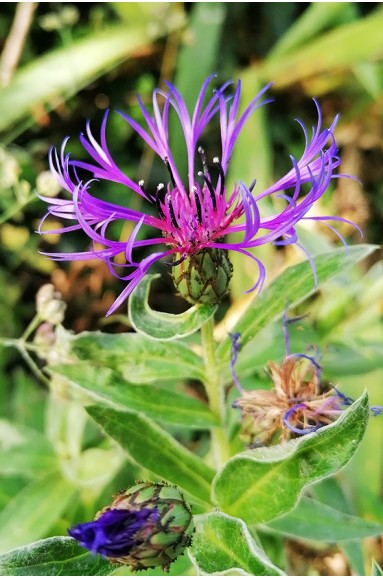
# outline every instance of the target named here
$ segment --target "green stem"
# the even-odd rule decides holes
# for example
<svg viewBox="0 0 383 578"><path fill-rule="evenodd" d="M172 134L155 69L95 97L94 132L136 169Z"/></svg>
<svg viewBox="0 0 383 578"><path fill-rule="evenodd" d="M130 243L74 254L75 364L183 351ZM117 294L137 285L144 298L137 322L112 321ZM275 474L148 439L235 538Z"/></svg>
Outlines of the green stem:
<svg viewBox="0 0 383 578"><path fill-rule="evenodd" d="M46 385L49 386L49 380L40 369L29 354L29 350L30 351L38 353L40 348L32 344L26 342L21 338L17 339L13 338L4 338L0 337L0 345L3 345L5 347L13 347L17 349L22 357L36 377L40 380Z"/></svg>
<svg viewBox="0 0 383 578"><path fill-rule="evenodd" d="M205 386L209 402L210 409L217 416L220 425L212 428L211 433L215 461L218 468L229 458L229 452L227 434L225 427L225 404L222 375L220 373L216 357L216 346L213 333L214 324L212 316L201 328L202 349L205 366Z"/></svg>
<svg viewBox="0 0 383 578"><path fill-rule="evenodd" d="M17 349L24 360L36 377L41 381L47 386L49 386L50 382L49 380L43 373L38 366L34 361L24 346L24 343L20 340L19 340Z"/></svg>
<svg viewBox="0 0 383 578"><path fill-rule="evenodd" d="M35 329L39 326L42 321L42 320L39 314L36 314L27 327L24 332L20 339L21 340L25 342L26 342Z"/></svg>

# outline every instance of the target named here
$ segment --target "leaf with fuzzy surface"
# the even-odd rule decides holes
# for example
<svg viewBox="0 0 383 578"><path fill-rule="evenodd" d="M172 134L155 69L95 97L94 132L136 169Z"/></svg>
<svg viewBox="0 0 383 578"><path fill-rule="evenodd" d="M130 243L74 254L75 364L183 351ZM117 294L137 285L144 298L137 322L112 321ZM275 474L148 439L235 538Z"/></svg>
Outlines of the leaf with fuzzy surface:
<svg viewBox="0 0 383 578"><path fill-rule="evenodd" d="M109 575L114 567L105 560L86 551L72 538L59 536L50 538L33 543L0 556L0 572L2 576L103 576Z"/></svg>
<svg viewBox="0 0 383 578"><path fill-rule="evenodd" d="M197 569L203 574L222 574L233 575L233 572L247 575L266 576L273 576L283 574L257 545L254 541L246 525L243 521L219 512L214 512L201 516L195 516L196 531L193 540L190 556Z"/></svg>
<svg viewBox="0 0 383 578"><path fill-rule="evenodd" d="M179 443L167 432L145 416L126 411L122 412L107 408L93 406L86 409L92 418L139 464L158 476L178 485L192 495L206 503L210 503L210 486L215 472L199 458Z"/></svg>
<svg viewBox="0 0 383 578"><path fill-rule="evenodd" d="M332 424L315 432L276 446L254 449L235 456L228 461L217 475L213 484L213 499L225 513L244 519L248 524L255 524L272 520L288 512L294 508L303 489L308 485L332 475L338 471L351 459L362 439L367 425L369 414L368 395L365 393Z"/></svg>

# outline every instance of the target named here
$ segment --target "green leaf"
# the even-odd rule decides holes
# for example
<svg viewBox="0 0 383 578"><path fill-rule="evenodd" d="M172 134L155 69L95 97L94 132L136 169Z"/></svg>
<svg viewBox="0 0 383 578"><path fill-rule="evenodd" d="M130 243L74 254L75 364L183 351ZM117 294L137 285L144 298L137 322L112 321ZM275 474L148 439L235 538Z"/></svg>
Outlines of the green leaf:
<svg viewBox="0 0 383 578"><path fill-rule="evenodd" d="M241 520L219 512L214 512L201 516L195 516L196 532L193 538L192 548L189 554L193 562L201 574L224 574L233 575L232 571L255 576L274 576L283 574L268 558L264 552L255 543L245 523Z"/></svg>
<svg viewBox="0 0 383 578"><path fill-rule="evenodd" d="M267 527L279 533L286 535L305 539L322 541L327 542L335 542L383 534L383 526L375 522L368 521L358 517L349 515L319 502L308 498L303 498L292 512L269 523Z"/></svg>
<svg viewBox="0 0 383 578"><path fill-rule="evenodd" d="M268 54L267 59L281 58L286 53L296 49L310 41L324 29L332 25L347 21L356 19L355 8L354 3L346 2L331 2L315 3L309 5L300 18L295 21Z"/></svg>
<svg viewBox="0 0 383 578"><path fill-rule="evenodd" d="M180 444L168 433L146 417L129 412L123 412L95 407L88 407L88 412L99 425L126 450L135 461L158 476L178 485L191 494L206 503L210 503L210 485L215 472L199 458Z"/></svg>
<svg viewBox="0 0 383 578"><path fill-rule="evenodd" d="M383 576L383 570L379 564L374 560L372 562L372 573L371 571L372 576Z"/></svg>
<svg viewBox="0 0 383 578"><path fill-rule="evenodd" d="M241 345L243 346L255 337L259 331L282 316L287 303L291 306L295 306L315 292L313 273L309 262L305 261L289 268L273 281L269 286L264 289L260 295L256 295L232 331L241 333ZM318 285L342 272L352 265L363 259L376 250L376 246L366 245L349 246L348 256L343 248L337 249L328 253L320 254L313 257L318 277ZM218 349L219 359L224 362L228 361L231 345L231 339L227 336Z"/></svg>
<svg viewBox="0 0 383 578"><path fill-rule="evenodd" d="M355 576L364 576L366 572L365 571L365 565L363 545L363 540L350 540L339 543L339 548L346 558Z"/></svg>
<svg viewBox="0 0 383 578"><path fill-rule="evenodd" d="M43 537L60 517L72 499L76 489L57 472L53 472L33 481L19 492L0 513L0 544L3 552Z"/></svg>
<svg viewBox="0 0 383 578"><path fill-rule="evenodd" d="M383 25L383 14L380 10L369 16L339 27L327 33L323 34L318 38L281 57L265 61L260 67L259 72L265 80L273 80L279 88L290 85L307 77L311 77L323 73L351 67L361 62L378 60L381 56L383 45L383 39L380 33Z"/></svg>
<svg viewBox="0 0 383 578"><path fill-rule="evenodd" d="M335 477L325 479L311 487L310 492L313 497L322 503L346 514L354 515L350 504L339 483ZM351 568L356 576L361 576L365 575L364 556L362 539L357 539L353 540L343 541L339 544L339 549L343 552L349 563Z"/></svg>
<svg viewBox="0 0 383 578"><path fill-rule="evenodd" d="M175 315L156 311L150 308L148 301L151 282L160 275L157 274L151 275L147 274L144 278L132 293L129 300L129 316L132 326L140 333L142 333L156 340L165 341L171 341L176 339L185 337L197 331L209 319L213 316L217 308L216 305L203 304L195 305L182 314Z"/></svg>
<svg viewBox="0 0 383 578"><path fill-rule="evenodd" d="M30 442L5 451L0 452L0 469L1 475L6 476L21 475L25 477L32 478L43 473L57 469L57 458L49 447L47 443L36 444L35 442Z"/></svg>
<svg viewBox="0 0 383 578"><path fill-rule="evenodd" d="M0 556L0 576L7 576L105 576L110 574L114 567L99 556L85 551L74 539L67 537L53 537L33 543Z"/></svg>
<svg viewBox="0 0 383 578"><path fill-rule="evenodd" d="M19 70L7 87L3 87L0 94L0 106L2 113L0 120L0 131L4 131L16 123L20 123L30 118L34 111L43 104L51 111L61 100L71 96L103 74L112 69L132 55L136 50L148 43L147 26L136 27L120 25L112 27L106 32L99 32L73 42L69 45L56 49L44 54ZM158 28L157 35L161 35L165 32L162 26ZM139 10L139 3L136 3L136 10Z"/></svg>
<svg viewBox="0 0 383 578"><path fill-rule="evenodd" d="M132 383L149 383L172 379L173 380L191 378L203 380L204 374L202 359L185 344L178 342L162 343L134 333L110 334L99 332L84 332L70 339L71 351L81 360L90 361L96 366L104 366L119 372Z"/></svg>
<svg viewBox="0 0 383 578"><path fill-rule="evenodd" d="M271 447L259 448L247 451L231 458L217 475L213 485L213 498L223 511L240 518L251 524L270 521L293 509L302 491L306 486L336 473L351 459L364 435L369 415L368 395L365 393L332 424L312 433L286 443Z"/></svg>
<svg viewBox="0 0 383 578"><path fill-rule="evenodd" d="M208 406L195 398L153 385L139 385L130 383L108 368L98 368L91 365L83 364L54 366L52 373L62 376L70 380L72 387L81 391L87 396L92 404L97 403L102 406L110 406L120 410L131 410L142 413L158 421L194 429L205 429L218 424L218 420L210 410Z"/></svg>

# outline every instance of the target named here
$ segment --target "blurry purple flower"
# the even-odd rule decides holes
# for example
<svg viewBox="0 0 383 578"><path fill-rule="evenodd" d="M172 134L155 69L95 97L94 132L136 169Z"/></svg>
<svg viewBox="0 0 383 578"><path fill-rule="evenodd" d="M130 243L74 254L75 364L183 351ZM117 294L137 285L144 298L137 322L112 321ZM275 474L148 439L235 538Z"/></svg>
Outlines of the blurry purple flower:
<svg viewBox="0 0 383 578"><path fill-rule="evenodd" d="M265 268L261 261L250 252L254 248L269 242L278 245L295 244L303 249L297 240L296 225L300 220L347 221L339 217L307 215L312 206L326 191L340 162L333 132L337 122L337 116L329 128L322 128L322 115L317 101L318 122L310 137L304 125L299 121L305 137L305 147L300 160L291 157L292 167L288 173L266 190L253 192L255 182L249 187L240 180L230 191L226 188L225 179L236 140L252 112L273 99L261 100L271 84L264 87L249 104L243 113L239 114L241 83L237 84L233 95L226 94L230 83L225 83L204 103L213 75L203 84L191 117L188 112L184 101L175 87L167 82L168 92L156 88L153 94L153 117L138 98L146 128L124 114L120 114L146 143L165 163L170 177L167 184L159 184L155 192L148 192L143 181L135 182L124 174L116 165L109 152L106 140L107 111L103 119L99 143L94 137L88 123L86 133L80 136L81 143L91 158L89 162L72 160L65 150L68 138L64 141L60 152L52 148L50 154L50 168L62 187L70 194L69 200L41 196L49 205L47 216L51 215L73 222L59 230L38 231L43 234L68 232L82 229L93 244L88 251L73 253L52 253L47 255L61 261L96 259L104 260L114 275L128 283L109 310L108 315L115 311L139 283L154 263L165 257L169 265L176 265L205 250L237 251L253 259L259 268L258 280L249 291L262 287L265 277ZM98 199L90 192L96 185L95 180L105 180L125 184L129 195L132 191L146 200L155 211L142 212ZM176 112L183 130L186 146L188 166L188 183L183 182L174 161L169 138L169 113L172 108ZM211 176L204 150L199 143L203 133L215 116L219 118L221 139L220 154L212 159L216 177ZM119 220L137 223L127 242L109 239L109 224ZM276 195L285 201L286 205L282 212L261 218L258 202L269 195ZM134 258L134 250L144 246L159 247L154 252L139 261ZM154 238L139 240L138 234L143 223L156 231ZM127 274L119 275L115 269L121 267L121 255L124 256ZM231 233L242 233L241 241L224 240ZM78 169L90 173L90 179L82 182L78 175ZM307 184L306 192L302 191L302 184ZM162 112L158 101L163 98Z"/></svg>

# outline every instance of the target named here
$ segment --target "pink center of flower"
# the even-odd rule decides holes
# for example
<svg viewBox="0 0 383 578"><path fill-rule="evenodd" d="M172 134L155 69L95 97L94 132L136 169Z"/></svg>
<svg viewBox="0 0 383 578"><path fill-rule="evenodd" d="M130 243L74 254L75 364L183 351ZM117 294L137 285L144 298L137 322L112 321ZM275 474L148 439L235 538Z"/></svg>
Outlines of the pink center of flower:
<svg viewBox="0 0 383 578"><path fill-rule="evenodd" d="M169 164L165 161L170 174L171 182L166 187L162 183L158 185L156 193L150 200L155 202L161 219L165 243L171 246L176 246L184 256L194 253L211 243L224 237L230 224L243 214L242 200L238 187L235 187L233 193L227 202L226 197L225 176L222 166L217 157L214 158L214 164L219 174L216 186L213 185L209 174L203 149L199 147L198 151L201 157L203 170L197 174L203 182L202 186L196 181L189 191L178 186L174 180ZM139 183L143 191L143 183Z"/></svg>

